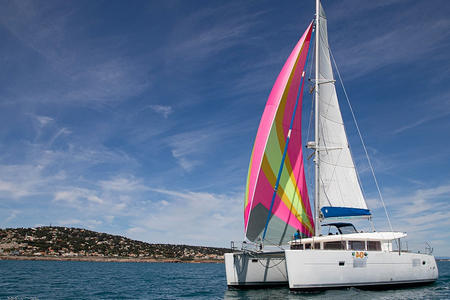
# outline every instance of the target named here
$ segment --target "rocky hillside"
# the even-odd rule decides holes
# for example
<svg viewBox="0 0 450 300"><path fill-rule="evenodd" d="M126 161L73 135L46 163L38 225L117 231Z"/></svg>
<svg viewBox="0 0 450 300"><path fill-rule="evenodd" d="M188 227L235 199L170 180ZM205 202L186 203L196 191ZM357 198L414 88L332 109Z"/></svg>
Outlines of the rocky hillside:
<svg viewBox="0 0 450 300"><path fill-rule="evenodd" d="M121 236L112 235L78 228L58 227L50 227L24 228L12 228L0 229L0 256L36 256L83 257L103 257L108 258L121 257L138 258L161 259L196 260L219 260L223 259L223 255L229 249L196 246L161 244L151 244L126 238Z"/></svg>

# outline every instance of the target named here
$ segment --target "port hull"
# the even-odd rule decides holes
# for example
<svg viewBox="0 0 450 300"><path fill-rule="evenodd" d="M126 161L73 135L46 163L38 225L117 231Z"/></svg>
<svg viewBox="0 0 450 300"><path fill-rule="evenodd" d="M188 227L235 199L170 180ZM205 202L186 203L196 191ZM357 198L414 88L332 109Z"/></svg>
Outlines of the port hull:
<svg viewBox="0 0 450 300"><path fill-rule="evenodd" d="M285 257L284 251L277 252L265 252L261 253L245 252L225 253L225 263L227 283L228 287L241 289L248 288L262 288L288 286L288 282Z"/></svg>
<svg viewBox="0 0 450 300"><path fill-rule="evenodd" d="M434 282L438 276L438 271L434 257L430 255L406 252L372 251L328 250L285 250L290 290L311 290L355 287L371 289L387 289L397 287L428 284Z"/></svg>

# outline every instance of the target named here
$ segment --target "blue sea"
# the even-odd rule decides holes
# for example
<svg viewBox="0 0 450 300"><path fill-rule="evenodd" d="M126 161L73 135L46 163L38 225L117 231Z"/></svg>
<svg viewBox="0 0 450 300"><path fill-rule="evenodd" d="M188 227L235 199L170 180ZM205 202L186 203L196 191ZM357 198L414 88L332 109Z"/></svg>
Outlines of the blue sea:
<svg viewBox="0 0 450 300"><path fill-rule="evenodd" d="M331 299L348 299L357 297L361 299L450 299L450 262L438 262L440 275L438 281L434 284L422 287L380 291L368 291L356 289L334 290L312 293L293 293L287 288L248 290L228 290L226 285L224 265L220 264L143 263L123 263L40 261L0 261L0 299L22 300L53 299Z"/></svg>

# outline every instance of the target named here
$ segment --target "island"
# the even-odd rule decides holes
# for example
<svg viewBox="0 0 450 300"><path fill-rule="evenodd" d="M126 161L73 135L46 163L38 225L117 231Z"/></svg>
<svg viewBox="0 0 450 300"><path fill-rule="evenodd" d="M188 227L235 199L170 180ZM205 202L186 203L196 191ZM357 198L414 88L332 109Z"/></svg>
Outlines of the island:
<svg viewBox="0 0 450 300"><path fill-rule="evenodd" d="M34 228L10 228L0 229L0 259L17 260L65 260L111 262L184 262L199 263L203 262L214 263L219 263L223 262L224 253L232 251L230 249L211 247L165 244L155 244L134 240L121 236L97 232L81 228L75 228L55 226L43 226Z"/></svg>

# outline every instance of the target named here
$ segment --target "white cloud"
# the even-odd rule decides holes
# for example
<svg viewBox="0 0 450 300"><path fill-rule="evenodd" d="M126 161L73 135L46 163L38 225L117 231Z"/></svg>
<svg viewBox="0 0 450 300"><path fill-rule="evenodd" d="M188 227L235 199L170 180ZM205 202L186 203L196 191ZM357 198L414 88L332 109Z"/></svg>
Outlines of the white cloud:
<svg viewBox="0 0 450 300"><path fill-rule="evenodd" d="M3 223L6 224L16 218L19 213L20 215L20 211L18 210L11 210L9 216L5 219L4 219Z"/></svg>
<svg viewBox="0 0 450 300"><path fill-rule="evenodd" d="M66 128L62 128L58 130L55 135L51 138L49 142L49 146L51 146L59 137L63 135L67 135L71 133L71 131Z"/></svg>
<svg viewBox="0 0 450 300"><path fill-rule="evenodd" d="M38 121L41 127L43 127L50 123L50 122L54 121L54 119L50 117L46 116L36 116L36 118Z"/></svg>
<svg viewBox="0 0 450 300"><path fill-rule="evenodd" d="M441 229L450 227L450 219L448 213L450 210L450 204L447 197L450 193L450 183L445 183L434 187L405 190L391 191L386 199L389 213L394 231L403 231L408 233L408 240L411 248L418 250L422 249L425 241L430 242L433 246L435 239L439 239L442 233L448 234ZM380 221L375 224L378 230L388 230L386 223L382 224L380 215L384 215L383 210L378 210L375 218ZM437 255L448 255L450 249L447 245L436 250Z"/></svg>
<svg viewBox="0 0 450 300"><path fill-rule="evenodd" d="M74 218L70 219L65 219L57 221L56 224L62 226L70 226L79 225L83 222L78 219L73 219Z"/></svg>
<svg viewBox="0 0 450 300"><path fill-rule="evenodd" d="M57 225L62 226L76 227L80 227L80 226L85 228L94 229L98 226L102 224L103 222L99 220L93 219L82 220L73 218L71 219L66 219L58 220L56 223Z"/></svg>
<svg viewBox="0 0 450 300"><path fill-rule="evenodd" d="M143 228L139 227L132 227L127 230L127 232L129 235L140 234L144 233L147 231Z"/></svg>
<svg viewBox="0 0 450 300"><path fill-rule="evenodd" d="M158 203L160 203L160 205L164 207L165 206L169 205L169 202L165 200L162 200Z"/></svg>
<svg viewBox="0 0 450 300"><path fill-rule="evenodd" d="M155 193L155 198L162 195L170 198L166 205L160 207L160 202L155 203L154 209L150 208L142 214L133 223L138 230L129 232L133 238L150 241L162 241L179 244L183 243L187 244L202 245L218 245L227 246L230 240L242 239L242 230L243 225L242 216L242 195L238 194L217 194L184 190L150 189Z"/></svg>
<svg viewBox="0 0 450 300"><path fill-rule="evenodd" d="M54 201L59 202L65 202L80 208L83 207L83 202L87 201L94 204L102 204L106 202L96 195L97 191L83 188L75 187L71 187L68 189L63 191L59 191L54 194Z"/></svg>
<svg viewBox="0 0 450 300"><path fill-rule="evenodd" d="M45 194L48 191L53 189L54 185L58 183L64 178L64 174L56 172L51 174L43 175L46 164L43 160L32 163L27 163L20 165L16 165L0 164L0 193L7 197L10 197L14 199L20 199L25 197Z"/></svg>
<svg viewBox="0 0 450 300"><path fill-rule="evenodd" d="M206 151L208 145L214 141L217 137L216 132L213 132L213 130L198 130L196 131L188 132L177 134L173 136L168 139L168 143L172 154L182 168L187 171L192 171L194 167L202 163L202 159L198 156Z"/></svg>
<svg viewBox="0 0 450 300"><path fill-rule="evenodd" d="M142 191L147 189L147 187L142 184L140 180L138 180L133 177L125 178L127 177L115 177L109 180L103 180L99 181L99 185L104 191L125 192Z"/></svg>
<svg viewBox="0 0 450 300"><path fill-rule="evenodd" d="M0 192L6 193L15 198L19 198L25 196L32 194L29 190L25 189L21 186L18 184L11 182L0 180Z"/></svg>
<svg viewBox="0 0 450 300"><path fill-rule="evenodd" d="M157 105L150 105L149 107L154 111L159 114L160 114L165 118L167 119L169 115L173 112L173 110L171 106Z"/></svg>

